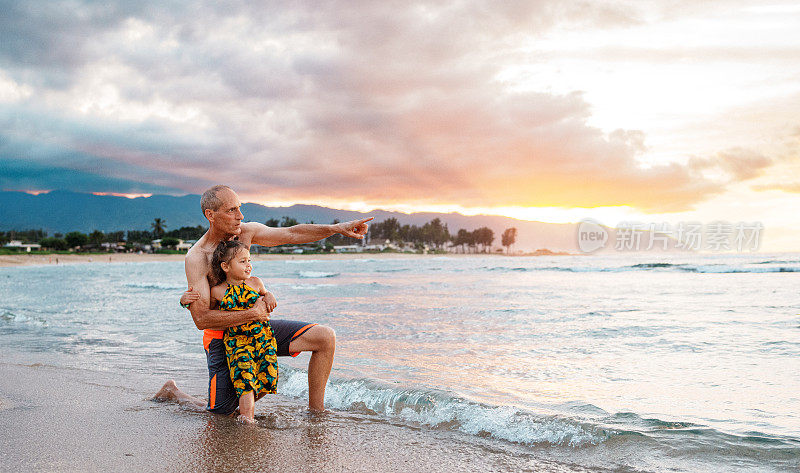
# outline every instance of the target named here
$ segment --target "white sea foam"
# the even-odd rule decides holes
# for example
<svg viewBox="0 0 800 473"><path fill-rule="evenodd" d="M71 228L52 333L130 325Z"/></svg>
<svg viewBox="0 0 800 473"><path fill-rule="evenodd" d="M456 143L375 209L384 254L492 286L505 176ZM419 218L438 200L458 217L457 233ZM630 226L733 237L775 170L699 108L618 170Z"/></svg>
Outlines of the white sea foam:
<svg viewBox="0 0 800 473"><path fill-rule="evenodd" d="M325 278L336 277L341 273L335 272L313 271L300 271L297 275L301 278Z"/></svg>
<svg viewBox="0 0 800 473"><path fill-rule="evenodd" d="M29 314L18 312L4 311L0 313L0 321L24 325L39 327L47 327L47 322L43 318Z"/></svg>
<svg viewBox="0 0 800 473"><path fill-rule="evenodd" d="M185 285L172 284L164 283L157 283L149 282L151 283L141 282L128 282L124 284L125 287L150 290L180 291L187 290Z"/></svg>
<svg viewBox="0 0 800 473"><path fill-rule="evenodd" d="M295 284L297 285L293 285L289 286L293 289L298 290L312 290L324 287L332 287L337 286L334 284Z"/></svg>
<svg viewBox="0 0 800 473"><path fill-rule="evenodd" d="M341 410L367 410L391 419L400 420L409 424L451 429L474 435L487 434L497 439L528 445L545 444L567 446L576 448L600 443L614 433L595 426L560 417L539 415L508 406L491 406L448 395L443 392L420 389L398 388L366 379L338 380L331 379L326 390L326 406ZM305 372L282 367L283 384L280 388L281 394L301 398L307 396L307 376Z"/></svg>

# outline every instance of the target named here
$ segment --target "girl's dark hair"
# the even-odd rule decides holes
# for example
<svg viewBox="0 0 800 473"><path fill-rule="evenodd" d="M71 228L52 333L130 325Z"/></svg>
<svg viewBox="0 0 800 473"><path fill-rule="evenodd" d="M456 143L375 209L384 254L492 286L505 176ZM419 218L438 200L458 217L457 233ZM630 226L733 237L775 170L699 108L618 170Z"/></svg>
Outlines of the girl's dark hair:
<svg viewBox="0 0 800 473"><path fill-rule="evenodd" d="M221 266L223 262L229 262L236 254L241 249L250 249L244 243L238 240L231 240L221 242L214 251L211 264L212 268L212 273L218 284L226 281L226 275Z"/></svg>

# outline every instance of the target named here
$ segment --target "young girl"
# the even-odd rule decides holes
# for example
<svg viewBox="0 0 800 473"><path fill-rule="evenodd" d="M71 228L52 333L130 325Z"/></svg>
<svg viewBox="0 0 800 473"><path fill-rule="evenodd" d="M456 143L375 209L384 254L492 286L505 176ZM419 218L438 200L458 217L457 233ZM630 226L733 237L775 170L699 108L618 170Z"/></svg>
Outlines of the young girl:
<svg viewBox="0 0 800 473"><path fill-rule="evenodd" d="M269 322L250 322L224 330L224 341L232 382L239 398L240 421L254 423L254 403L265 394L276 394L278 374L277 357L277 345ZM262 281L257 277L251 276L252 269L249 248L238 240L220 242L212 256L212 270L217 281L224 282L211 288L211 299L218 301L221 310L245 310L251 307L261 295L266 295L266 289Z"/></svg>

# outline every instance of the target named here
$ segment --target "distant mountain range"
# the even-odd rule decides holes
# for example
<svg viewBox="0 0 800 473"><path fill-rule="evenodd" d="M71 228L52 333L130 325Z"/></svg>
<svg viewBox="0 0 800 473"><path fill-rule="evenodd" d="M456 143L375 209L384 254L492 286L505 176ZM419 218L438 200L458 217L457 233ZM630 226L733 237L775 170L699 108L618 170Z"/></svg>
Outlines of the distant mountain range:
<svg viewBox="0 0 800 473"><path fill-rule="evenodd" d="M200 212L200 195L173 196L155 195L148 197L131 198L61 191L53 191L36 195L20 192L2 191L0 195L0 231L34 229L43 229L50 233L75 231L90 232L96 229L105 232L121 230L149 230L155 217L164 220L169 230L187 226L208 225ZM500 247L500 235L506 228L515 227L519 230L515 249L525 251L543 248L561 251L577 251L576 224L553 224L487 215L467 216L456 213L406 213L378 210L364 213L312 205L295 205L288 207L268 207L253 203L243 203L242 210L246 221L264 222L268 219L289 216L300 222L330 223L335 219L343 221L372 216L378 221L393 217L403 224L421 225L437 217L446 223L452 235L462 228L469 231L485 226L493 229L495 237L494 245Z"/></svg>

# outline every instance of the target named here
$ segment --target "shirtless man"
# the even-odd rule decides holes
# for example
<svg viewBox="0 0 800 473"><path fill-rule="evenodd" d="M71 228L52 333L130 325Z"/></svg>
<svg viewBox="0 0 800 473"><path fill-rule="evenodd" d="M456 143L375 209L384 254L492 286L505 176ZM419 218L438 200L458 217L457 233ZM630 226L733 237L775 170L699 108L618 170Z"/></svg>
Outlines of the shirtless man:
<svg viewBox="0 0 800 473"><path fill-rule="evenodd" d="M209 369L209 404L183 392L169 379L157 394L154 399L175 401L205 407L208 411L227 415L233 413L239 403L230 378L222 336L226 328L257 320L266 322L277 303L271 292L260 298L251 309L240 311L223 311L210 308L210 288L219 282L212 281L211 260L214 250L221 241L237 238L248 245L276 246L283 244L299 244L317 241L337 233L362 240L367 232L369 218L329 225L303 224L282 228L272 228L256 222L244 223L237 194L227 186L217 185L204 192L201 199L201 208L209 223L209 229L188 252L185 259L185 270L190 293L194 291L196 300L188 306L196 327L204 331L203 342ZM325 387L333 364L335 345L335 332L327 326L284 320L271 320L271 324L278 347L278 356L294 356L304 351L312 352L308 367L309 405L310 410L324 410Z"/></svg>

